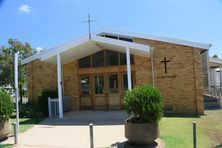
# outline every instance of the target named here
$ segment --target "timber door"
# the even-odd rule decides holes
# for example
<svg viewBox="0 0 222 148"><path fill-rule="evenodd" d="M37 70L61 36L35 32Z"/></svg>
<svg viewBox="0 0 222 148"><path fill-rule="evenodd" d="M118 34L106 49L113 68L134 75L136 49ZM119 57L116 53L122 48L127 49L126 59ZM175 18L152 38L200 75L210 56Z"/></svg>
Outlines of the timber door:
<svg viewBox="0 0 222 148"><path fill-rule="evenodd" d="M108 109L107 87L106 86L107 84L105 74L95 74L94 77L94 98L93 96L94 100L94 109L99 110L103 110Z"/></svg>
<svg viewBox="0 0 222 148"><path fill-rule="evenodd" d="M91 77L90 75L83 75L81 76L80 77L80 93L81 91L80 96L80 109L93 109L92 93L92 84L91 86L92 82Z"/></svg>
<svg viewBox="0 0 222 148"><path fill-rule="evenodd" d="M121 107L120 91L120 87L119 86L120 82L118 73L111 73L113 74L108 74L108 95L107 95L108 97L108 101L109 109L120 109Z"/></svg>

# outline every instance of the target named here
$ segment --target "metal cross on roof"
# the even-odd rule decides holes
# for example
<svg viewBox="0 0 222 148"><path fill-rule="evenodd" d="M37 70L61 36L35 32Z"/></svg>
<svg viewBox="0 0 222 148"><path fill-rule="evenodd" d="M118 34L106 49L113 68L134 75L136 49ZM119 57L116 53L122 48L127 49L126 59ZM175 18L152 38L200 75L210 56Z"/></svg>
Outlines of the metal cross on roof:
<svg viewBox="0 0 222 148"><path fill-rule="evenodd" d="M89 35L89 39L91 39L91 22L95 21L97 20L91 20L90 15L89 13L88 16L88 20L82 21L84 23L88 23L88 27Z"/></svg>

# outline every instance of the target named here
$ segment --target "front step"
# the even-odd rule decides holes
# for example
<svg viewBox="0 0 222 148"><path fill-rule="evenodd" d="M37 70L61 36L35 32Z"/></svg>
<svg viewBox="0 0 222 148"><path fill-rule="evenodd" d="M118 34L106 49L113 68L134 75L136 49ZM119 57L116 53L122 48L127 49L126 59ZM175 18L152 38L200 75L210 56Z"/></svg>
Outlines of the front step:
<svg viewBox="0 0 222 148"><path fill-rule="evenodd" d="M209 96L205 95L204 98L204 108L207 109L221 109L220 103L217 101L220 99L212 96Z"/></svg>

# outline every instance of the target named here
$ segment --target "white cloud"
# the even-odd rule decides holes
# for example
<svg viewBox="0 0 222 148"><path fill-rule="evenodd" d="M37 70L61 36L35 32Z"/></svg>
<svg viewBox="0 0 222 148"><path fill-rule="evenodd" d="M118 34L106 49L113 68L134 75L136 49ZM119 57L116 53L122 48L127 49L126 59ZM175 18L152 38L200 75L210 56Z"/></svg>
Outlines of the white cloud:
<svg viewBox="0 0 222 148"><path fill-rule="evenodd" d="M21 5L19 8L19 12L26 13L30 13L31 11L31 7L29 5L25 4Z"/></svg>
<svg viewBox="0 0 222 148"><path fill-rule="evenodd" d="M44 50L44 48L42 47L38 47L36 48L37 52L38 53Z"/></svg>

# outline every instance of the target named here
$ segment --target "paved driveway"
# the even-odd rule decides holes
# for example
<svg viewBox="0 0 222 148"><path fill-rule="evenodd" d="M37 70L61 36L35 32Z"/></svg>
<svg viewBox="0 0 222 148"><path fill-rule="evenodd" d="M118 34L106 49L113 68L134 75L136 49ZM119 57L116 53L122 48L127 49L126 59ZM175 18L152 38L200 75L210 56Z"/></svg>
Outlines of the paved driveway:
<svg viewBox="0 0 222 148"><path fill-rule="evenodd" d="M30 129L26 132L19 135L19 145L16 147L23 147L21 148L30 147L50 147L57 148L55 147L61 148L60 147L64 148L68 147L83 148L88 148L90 144L89 139L89 128L88 123L94 123L94 139L95 147L108 147L118 142L122 142L126 141L124 134L124 125L123 127L124 120L128 117L124 111L75 111L66 113L64 119L47 119ZM13 143L13 138L9 138L9 139L3 143Z"/></svg>

